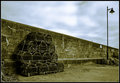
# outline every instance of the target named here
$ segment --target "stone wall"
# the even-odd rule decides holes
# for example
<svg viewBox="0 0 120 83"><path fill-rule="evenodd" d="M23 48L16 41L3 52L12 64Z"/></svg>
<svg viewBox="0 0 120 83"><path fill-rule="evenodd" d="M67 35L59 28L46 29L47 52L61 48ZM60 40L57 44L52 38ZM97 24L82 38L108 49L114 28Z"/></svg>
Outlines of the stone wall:
<svg viewBox="0 0 120 83"><path fill-rule="evenodd" d="M39 28L38 28L31 26L18 23L10 21L3 19L2 20L1 33L2 41L1 39L2 43L1 42L2 50L2 59L9 59L11 58L13 53L14 53L14 51L18 45L23 39L24 41L25 36L31 32L40 32L44 33L49 34L53 37L53 42L55 46L56 50L57 55L58 53L58 58L97 58L106 57L106 50L107 50L105 45L103 45L92 42L78 38L77 38L70 36L62 34L47 30ZM111 47L109 47L109 56L112 56L114 51L116 55L117 57L119 53L118 54L118 49Z"/></svg>

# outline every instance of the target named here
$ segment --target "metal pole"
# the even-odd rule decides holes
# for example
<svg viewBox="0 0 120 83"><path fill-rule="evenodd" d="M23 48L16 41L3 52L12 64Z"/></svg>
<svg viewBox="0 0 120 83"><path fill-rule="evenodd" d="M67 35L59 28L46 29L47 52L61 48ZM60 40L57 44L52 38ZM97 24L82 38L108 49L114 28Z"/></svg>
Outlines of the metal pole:
<svg viewBox="0 0 120 83"><path fill-rule="evenodd" d="M107 7L107 61L108 59L108 5Z"/></svg>

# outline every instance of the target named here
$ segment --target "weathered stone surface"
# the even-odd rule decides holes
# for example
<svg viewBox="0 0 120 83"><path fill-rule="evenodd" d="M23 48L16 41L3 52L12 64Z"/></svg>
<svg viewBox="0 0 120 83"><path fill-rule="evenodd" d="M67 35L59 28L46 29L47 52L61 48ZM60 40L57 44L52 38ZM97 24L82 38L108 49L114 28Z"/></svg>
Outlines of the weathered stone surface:
<svg viewBox="0 0 120 83"><path fill-rule="evenodd" d="M99 44L92 42L77 38L65 35L50 31L34 27L26 25L25 25L18 23L10 21L9 21L2 19L2 34L8 35L12 37L7 37L7 38L9 42L9 44L13 44L13 48L17 47L18 44L23 40L25 36L31 32L39 32L50 34L52 36L53 42L55 45L56 51L58 55L59 58L72 58L76 57L81 58L86 58L86 57L90 58L105 57L106 55L106 46L104 45L103 44L101 49ZM113 54L113 52L115 52L117 55L118 57L118 49L110 47L109 46L110 51L109 49L109 56L112 56ZM11 31L11 34L9 34L9 31ZM9 47L7 50L9 51ZM115 50L113 51L111 50ZM11 56L10 54L9 56ZM2 43L3 45L3 42Z"/></svg>
<svg viewBox="0 0 120 83"><path fill-rule="evenodd" d="M27 35L31 32L38 32L46 34L46 33L51 35L53 40L53 44L55 45L56 50L55 50L58 55L58 58L76 58L74 57L79 58L93 58L106 57L107 54L106 50L107 50L105 45L103 45L92 42L78 38L77 38L70 36L54 32L47 30L26 25L14 22L2 19L1 24L2 24L1 26L1 30L2 40L1 44L2 48L1 47L2 51L2 60L5 59L9 59L13 58L13 53L16 49L19 43L21 43L21 41L23 41L26 36ZM109 49L109 56L113 56L113 53L115 53L115 57L118 57L119 53L119 50L115 48L111 47L107 48ZM102 46L100 49L100 45ZM15 54L14 57L16 56Z"/></svg>

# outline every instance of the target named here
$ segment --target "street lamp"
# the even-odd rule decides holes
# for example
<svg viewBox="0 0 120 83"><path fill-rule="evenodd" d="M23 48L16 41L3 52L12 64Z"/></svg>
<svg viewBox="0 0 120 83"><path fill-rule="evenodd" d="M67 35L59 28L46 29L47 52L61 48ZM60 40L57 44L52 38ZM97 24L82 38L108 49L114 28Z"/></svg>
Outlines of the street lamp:
<svg viewBox="0 0 120 83"><path fill-rule="evenodd" d="M107 8L107 61L109 56L108 55L108 11L110 10L109 14L110 12L111 14L115 12L113 9L114 8L108 8L108 5Z"/></svg>

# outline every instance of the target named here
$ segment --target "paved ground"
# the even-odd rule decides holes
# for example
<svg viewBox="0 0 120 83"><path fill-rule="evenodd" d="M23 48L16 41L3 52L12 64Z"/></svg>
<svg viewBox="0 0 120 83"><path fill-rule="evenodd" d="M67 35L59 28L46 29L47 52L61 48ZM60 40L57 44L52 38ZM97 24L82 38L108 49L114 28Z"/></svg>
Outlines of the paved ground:
<svg viewBox="0 0 120 83"><path fill-rule="evenodd" d="M115 82L113 81L118 82L119 80L119 67L117 66L113 66L103 65L95 64L91 62L87 63L86 63L82 65L76 64L71 64L65 65L65 67L64 72L55 73L55 74L39 75L28 77L24 77L20 75L18 75L18 78L20 82Z"/></svg>

